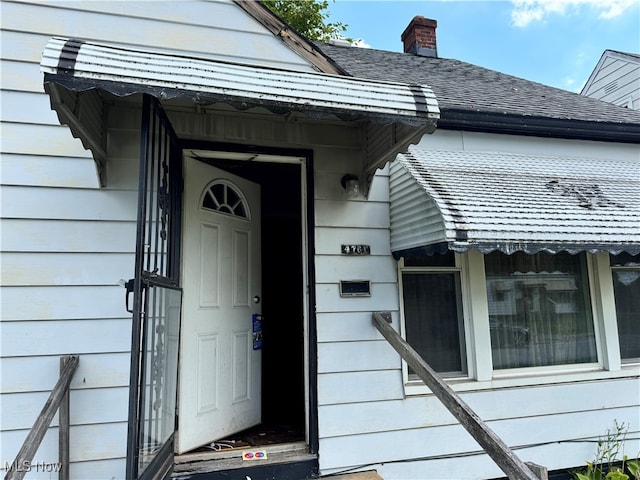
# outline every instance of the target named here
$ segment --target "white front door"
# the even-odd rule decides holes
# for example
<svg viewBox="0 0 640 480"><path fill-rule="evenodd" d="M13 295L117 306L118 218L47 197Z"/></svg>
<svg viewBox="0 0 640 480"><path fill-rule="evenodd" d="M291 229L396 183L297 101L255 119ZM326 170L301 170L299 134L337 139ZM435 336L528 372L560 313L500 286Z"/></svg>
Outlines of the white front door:
<svg viewBox="0 0 640 480"><path fill-rule="evenodd" d="M261 367L260 332L254 332L260 324L253 318L261 313L260 228L260 189L259 185L191 158L186 158L184 174L183 241L182 283L183 289L183 314L180 338L177 453L182 453L258 424L261 420Z"/></svg>

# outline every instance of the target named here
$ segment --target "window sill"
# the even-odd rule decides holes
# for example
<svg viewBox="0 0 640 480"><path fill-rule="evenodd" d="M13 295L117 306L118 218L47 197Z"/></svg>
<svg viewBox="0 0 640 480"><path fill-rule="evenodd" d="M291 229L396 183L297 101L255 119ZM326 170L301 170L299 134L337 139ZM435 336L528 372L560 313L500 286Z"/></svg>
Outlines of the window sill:
<svg viewBox="0 0 640 480"><path fill-rule="evenodd" d="M608 380L640 376L640 364L624 364L620 370L614 371L603 370L599 365L591 364L590 365L578 366L547 367L543 370L537 369L521 369L517 371L500 371L494 372L493 380L479 381L468 378L453 378L445 380L454 391L461 392L479 391L506 388L511 388L568 383L587 381ZM418 395L429 395L433 393L420 380L405 383L405 395L409 396Z"/></svg>

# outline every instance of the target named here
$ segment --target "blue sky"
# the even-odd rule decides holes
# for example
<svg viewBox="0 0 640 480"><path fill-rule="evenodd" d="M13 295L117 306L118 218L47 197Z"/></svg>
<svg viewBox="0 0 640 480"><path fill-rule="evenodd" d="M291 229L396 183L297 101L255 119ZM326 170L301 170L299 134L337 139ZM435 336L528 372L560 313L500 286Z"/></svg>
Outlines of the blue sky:
<svg viewBox="0 0 640 480"><path fill-rule="evenodd" d="M347 36L362 41L372 48L402 52L400 36L415 14L438 20L437 36L438 56L446 58L453 58L567 90L579 92L605 50L610 49L640 54L640 0L477 0L471 1L449 0L329 0L329 22L341 22L348 25Z"/></svg>

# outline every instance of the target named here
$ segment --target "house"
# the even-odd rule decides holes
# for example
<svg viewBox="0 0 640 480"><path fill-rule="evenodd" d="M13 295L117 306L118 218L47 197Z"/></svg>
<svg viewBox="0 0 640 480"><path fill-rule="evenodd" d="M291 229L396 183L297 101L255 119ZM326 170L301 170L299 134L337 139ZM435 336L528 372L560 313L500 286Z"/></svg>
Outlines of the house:
<svg viewBox="0 0 640 480"><path fill-rule="evenodd" d="M640 55L612 50L605 50L587 81L582 89L581 94L587 96L595 98L628 108L636 110L640 110Z"/></svg>
<svg viewBox="0 0 640 480"><path fill-rule="evenodd" d="M70 390L69 478L159 478L173 470L173 478L306 478L337 473L374 470L384 479L498 478L504 475L372 326L372 312L391 312L392 324L519 456L557 471L581 465L593 455L593 442L617 421L630 425L627 452L638 452L638 298L640 263L639 113L437 55L434 21L417 16L405 31L405 54L308 43L257 2L195 0L179 2L56 2L2 2L2 246L1 456L8 469L58 377L60 355L80 356ZM57 417L39 448L27 478L50 478L58 458Z"/></svg>

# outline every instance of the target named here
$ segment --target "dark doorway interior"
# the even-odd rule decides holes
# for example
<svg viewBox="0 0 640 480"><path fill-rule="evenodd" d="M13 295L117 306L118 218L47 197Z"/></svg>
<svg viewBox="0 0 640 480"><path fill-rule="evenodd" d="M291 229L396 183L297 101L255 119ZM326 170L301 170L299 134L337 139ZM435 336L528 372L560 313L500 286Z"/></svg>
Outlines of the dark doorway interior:
<svg viewBox="0 0 640 480"><path fill-rule="evenodd" d="M253 438L263 438L263 444L305 440L303 293L301 189L301 168L298 164L219 160L208 159L209 163L255 182L261 184L262 226L262 310L263 314L262 387L262 425L245 433Z"/></svg>

